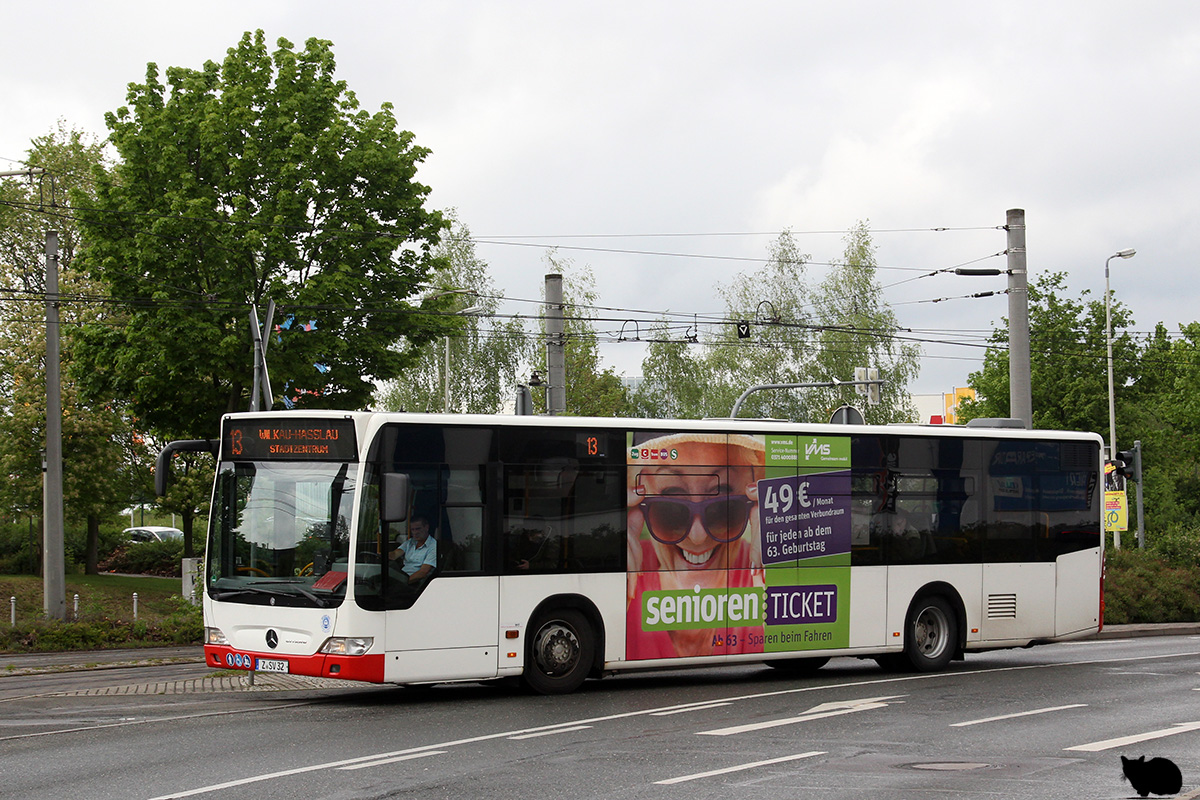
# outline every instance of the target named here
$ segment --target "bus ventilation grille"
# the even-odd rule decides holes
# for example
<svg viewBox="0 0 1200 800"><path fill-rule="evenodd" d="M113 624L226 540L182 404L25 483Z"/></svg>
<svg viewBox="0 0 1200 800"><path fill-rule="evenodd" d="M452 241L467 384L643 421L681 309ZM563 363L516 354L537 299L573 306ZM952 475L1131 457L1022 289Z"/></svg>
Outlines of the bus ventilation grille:
<svg viewBox="0 0 1200 800"><path fill-rule="evenodd" d="M992 619L1001 618L1017 618L1017 597L1015 593L1013 594L1000 594L988 595L987 610L987 616Z"/></svg>

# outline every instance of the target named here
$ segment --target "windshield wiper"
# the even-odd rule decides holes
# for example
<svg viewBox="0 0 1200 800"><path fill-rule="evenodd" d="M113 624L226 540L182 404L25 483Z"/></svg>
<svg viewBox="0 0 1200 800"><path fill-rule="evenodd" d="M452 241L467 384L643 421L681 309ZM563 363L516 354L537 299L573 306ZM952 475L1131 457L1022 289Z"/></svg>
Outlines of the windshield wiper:
<svg viewBox="0 0 1200 800"><path fill-rule="evenodd" d="M329 607L325 599L300 586L289 585L297 591L283 591L264 588L260 586L248 585L242 588L218 590L214 599L223 600L242 595L253 595L257 594L284 597L291 597L302 596L313 602L317 607L324 608Z"/></svg>

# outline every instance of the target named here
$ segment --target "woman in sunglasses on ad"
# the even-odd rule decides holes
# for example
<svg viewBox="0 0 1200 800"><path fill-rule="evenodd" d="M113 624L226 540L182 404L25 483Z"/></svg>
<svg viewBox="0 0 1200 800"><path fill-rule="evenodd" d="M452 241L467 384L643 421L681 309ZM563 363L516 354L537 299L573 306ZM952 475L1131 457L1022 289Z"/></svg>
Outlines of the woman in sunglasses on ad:
<svg viewBox="0 0 1200 800"><path fill-rule="evenodd" d="M763 630L759 609L763 580L758 538L757 481L764 477L765 447L762 437L741 434L695 433L631 435L627 461L628 501L628 571L627 658L646 659L762 652Z"/></svg>

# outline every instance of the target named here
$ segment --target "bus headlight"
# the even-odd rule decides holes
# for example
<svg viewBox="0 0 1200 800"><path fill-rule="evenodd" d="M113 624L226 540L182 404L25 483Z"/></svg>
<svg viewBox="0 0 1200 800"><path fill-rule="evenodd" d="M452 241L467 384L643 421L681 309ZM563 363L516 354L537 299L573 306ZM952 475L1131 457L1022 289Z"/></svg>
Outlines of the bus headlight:
<svg viewBox="0 0 1200 800"><path fill-rule="evenodd" d="M330 637L323 643L318 652L325 654L352 656L358 656L366 654L373 645L373 637Z"/></svg>
<svg viewBox="0 0 1200 800"><path fill-rule="evenodd" d="M229 643L226 637L219 628L211 627L205 627L205 640L206 644L227 646Z"/></svg>

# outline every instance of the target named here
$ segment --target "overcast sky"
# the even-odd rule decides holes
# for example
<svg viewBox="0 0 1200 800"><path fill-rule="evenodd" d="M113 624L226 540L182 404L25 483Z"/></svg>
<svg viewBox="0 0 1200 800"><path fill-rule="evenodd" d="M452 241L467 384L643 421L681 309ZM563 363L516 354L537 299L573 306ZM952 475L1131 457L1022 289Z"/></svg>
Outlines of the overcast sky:
<svg viewBox="0 0 1200 800"><path fill-rule="evenodd" d="M777 232L790 228L813 261L812 280L842 251L842 232L865 219L873 230L886 300L926 344L916 392L948 392L981 364L982 349L936 343L988 332L1007 315L1007 298L945 299L1005 287L1005 277L916 276L959 264L1004 267L1006 209L1026 209L1029 274L1066 271L1071 296L1087 288L1102 299L1105 259L1119 249L1137 248L1136 258L1112 263L1114 297L1130 306L1140 331L1200 320L1195 291L1200 230L1200 3L1108 2L906 3L862 2L342 2L57 2L6 4L0 53L0 170L17 168L33 137L48 133L59 120L104 137L103 114L124 104L127 84L145 77L146 64L195 67L220 58L249 29L301 44L311 36L333 41L339 73L368 111L393 102L398 123L434 152L418 173L438 208L454 207L478 239L510 243L478 245L498 287L510 298L539 298L548 245L594 271L601 304L613 308L709 315L722 309L714 288L740 270L754 270ZM629 342L603 345L605 361L628 375L639 374L642 346ZM533 313L533 306L511 304L508 310Z"/></svg>

